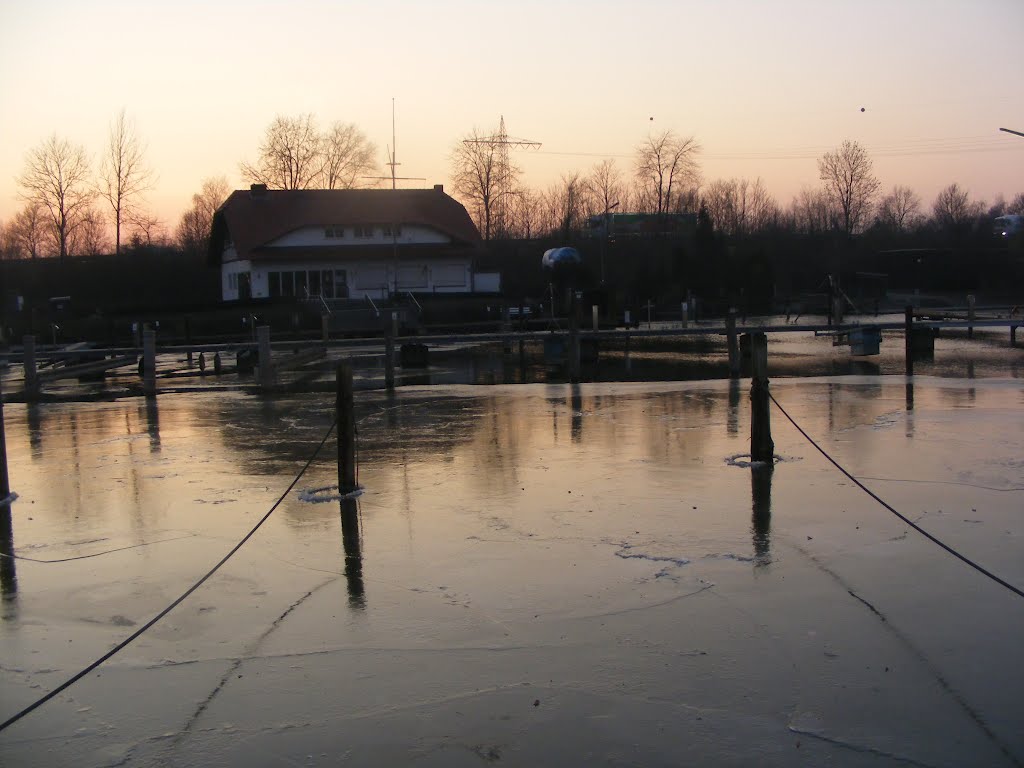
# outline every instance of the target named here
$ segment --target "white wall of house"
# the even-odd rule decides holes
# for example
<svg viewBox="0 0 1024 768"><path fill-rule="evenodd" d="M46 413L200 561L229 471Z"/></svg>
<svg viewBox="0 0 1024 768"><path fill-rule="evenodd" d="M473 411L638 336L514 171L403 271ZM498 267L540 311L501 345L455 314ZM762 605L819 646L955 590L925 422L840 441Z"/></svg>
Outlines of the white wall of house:
<svg viewBox="0 0 1024 768"><path fill-rule="evenodd" d="M289 233L269 243L270 247L321 246L327 245L336 246L382 245L396 242L400 244L446 244L450 242L450 238L430 227L402 224L398 235L393 235L387 225L377 224L368 224L356 231L356 227L348 225L309 227L299 229Z"/></svg>
<svg viewBox="0 0 1024 768"><path fill-rule="evenodd" d="M394 262L354 261L343 262L312 259L304 260L290 258L279 262L264 258L254 265L247 261L237 261L222 265L224 300L238 300L237 277L231 279L228 274L249 273L252 298L263 298L272 296L271 272L281 273L275 279L280 286L281 279L290 279L295 287L282 295L312 296L324 295L330 298L341 297L346 294L348 298L360 299L368 296L373 299L388 298L394 283ZM420 293L466 293L474 290L470 262L466 260L447 260L442 262L402 260L399 264L398 291ZM306 273L296 282L292 277L284 278L284 273ZM325 280L333 278L334 290L328 291L324 288ZM325 272L332 272L332 278L325 278Z"/></svg>
<svg viewBox="0 0 1024 768"><path fill-rule="evenodd" d="M232 254L233 260L222 263L222 298L226 301L239 299L239 276L249 274L251 270L251 262L247 260L239 260Z"/></svg>

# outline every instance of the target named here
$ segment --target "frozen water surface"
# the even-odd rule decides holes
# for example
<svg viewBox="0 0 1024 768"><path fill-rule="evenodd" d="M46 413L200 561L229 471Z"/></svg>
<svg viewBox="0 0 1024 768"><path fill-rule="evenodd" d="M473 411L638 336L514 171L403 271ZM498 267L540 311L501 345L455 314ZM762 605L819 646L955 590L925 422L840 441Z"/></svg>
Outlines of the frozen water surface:
<svg viewBox="0 0 1024 768"><path fill-rule="evenodd" d="M125 651L0 735L0 764L15 765L636 765L1019 765L1024 759L1024 668L1019 663L1024 601L937 549L846 480L774 410L773 430L779 461L773 470L749 466L747 382L422 387L357 394L362 495L345 503L331 498L336 472L334 438L270 520L216 576ZM189 587L266 512L313 452L332 421L333 398L319 393L269 399L220 391L102 402L6 406L11 485L19 493L4 561L0 717L10 716L111 648ZM838 461L906 515L1015 585L1024 586L1024 389L1017 380L920 378L847 376L771 382L777 399Z"/></svg>

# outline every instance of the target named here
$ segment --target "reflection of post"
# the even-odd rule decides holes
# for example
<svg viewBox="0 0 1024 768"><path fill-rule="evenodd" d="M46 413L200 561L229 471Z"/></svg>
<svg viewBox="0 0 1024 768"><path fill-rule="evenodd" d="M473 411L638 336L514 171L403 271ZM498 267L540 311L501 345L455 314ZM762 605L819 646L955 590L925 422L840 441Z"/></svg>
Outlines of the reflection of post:
<svg viewBox="0 0 1024 768"><path fill-rule="evenodd" d="M5 606L2 618L8 618L6 604L16 599L17 593L17 579L13 540L13 528L10 504L0 504L0 595Z"/></svg>
<svg viewBox="0 0 1024 768"><path fill-rule="evenodd" d="M729 379L727 419L727 434L734 435L738 433L740 394L740 384L738 379Z"/></svg>
<svg viewBox="0 0 1024 768"><path fill-rule="evenodd" d="M143 333L143 391L147 397L153 397L156 393L156 332L148 328Z"/></svg>
<svg viewBox="0 0 1024 768"><path fill-rule="evenodd" d="M582 435L582 400L579 384L574 382L571 386L571 436L572 442L577 443L581 441Z"/></svg>
<svg viewBox="0 0 1024 768"><path fill-rule="evenodd" d="M30 400L34 399L38 396L39 390L39 384L36 359L36 338L32 335L26 335L23 340L23 351L24 385L26 397Z"/></svg>
<svg viewBox="0 0 1024 768"><path fill-rule="evenodd" d="M147 397L145 400L145 415L151 453L159 453L161 447L158 405L158 401L156 397Z"/></svg>
<svg viewBox="0 0 1024 768"><path fill-rule="evenodd" d="M771 493L774 467L770 465L752 465L751 470L752 510L752 518L751 533L756 565L764 565L770 562Z"/></svg>
<svg viewBox="0 0 1024 768"><path fill-rule="evenodd" d="M356 499L344 498L340 500L340 509L343 547L345 563L344 573L346 578L350 607L361 610L365 608L365 592L362 574L361 536L359 512Z"/></svg>

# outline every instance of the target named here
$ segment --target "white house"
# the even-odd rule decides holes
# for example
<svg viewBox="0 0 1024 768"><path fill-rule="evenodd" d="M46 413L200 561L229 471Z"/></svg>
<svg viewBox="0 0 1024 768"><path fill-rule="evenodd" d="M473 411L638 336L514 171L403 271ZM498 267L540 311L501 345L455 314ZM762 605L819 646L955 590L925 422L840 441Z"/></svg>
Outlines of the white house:
<svg viewBox="0 0 1024 768"><path fill-rule="evenodd" d="M214 215L210 245L210 259L221 266L223 300L282 297L337 299L385 299L393 295L437 293L455 294L492 293L501 290L497 273L475 273L474 266L483 246L480 235L464 207L437 186L432 189L398 190L269 190L263 185L253 185L249 190L234 191Z"/></svg>

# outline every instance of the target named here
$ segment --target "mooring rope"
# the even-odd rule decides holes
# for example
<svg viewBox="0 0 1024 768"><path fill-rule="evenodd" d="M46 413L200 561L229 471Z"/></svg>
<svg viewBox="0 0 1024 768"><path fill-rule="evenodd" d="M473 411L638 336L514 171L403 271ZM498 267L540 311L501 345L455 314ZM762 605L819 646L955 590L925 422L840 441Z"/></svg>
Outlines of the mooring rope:
<svg viewBox="0 0 1024 768"><path fill-rule="evenodd" d="M1017 595L1024 598L1024 591L1009 583L943 542L892 507L842 466L812 438L789 414L769 391L769 396L774 404L803 437L845 476L881 505L905 523L940 547L966 564Z"/></svg>
<svg viewBox="0 0 1024 768"><path fill-rule="evenodd" d="M199 588L231 558L256 532L281 504L309 468L333 432L338 422L336 418L311 456L290 484L268 511L252 528L225 556L194 584L174 601L127 638L55 689L51 691L0 724L1 732L60 693L91 672L122 650L157 623Z"/></svg>

